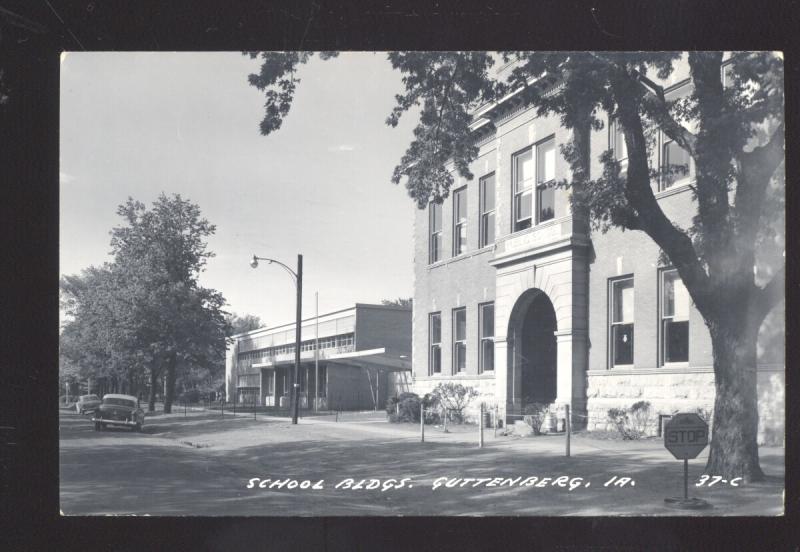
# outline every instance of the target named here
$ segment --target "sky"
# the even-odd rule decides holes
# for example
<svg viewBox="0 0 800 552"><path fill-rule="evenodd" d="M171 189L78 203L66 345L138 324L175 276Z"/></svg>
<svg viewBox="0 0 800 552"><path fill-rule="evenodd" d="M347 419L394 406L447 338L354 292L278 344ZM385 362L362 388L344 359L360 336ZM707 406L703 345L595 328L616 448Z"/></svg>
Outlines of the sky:
<svg viewBox="0 0 800 552"><path fill-rule="evenodd" d="M415 206L403 186L390 183L392 171L410 141L417 114L407 114L396 129L384 123L394 104L394 95L402 90L400 74L392 69L384 53L346 53L326 62L315 57L297 73L301 79L291 111L279 130L266 138L258 132L264 104L263 94L247 83L247 75L259 69L259 62L236 52L202 53L167 53L79 52L61 56L60 171L60 274L69 275L111 260L109 230L124 223L115 211L129 196L150 206L160 193L177 194L198 204L203 215L218 228L208 241L208 249L216 254L199 278L202 285L221 291L228 303L226 311L259 316L268 326L290 322L295 318L295 291L290 276L275 265L248 266L252 255L275 258L295 269L298 253L303 253L303 317L315 315L315 292L319 292L319 312L412 295L413 213Z"/></svg>

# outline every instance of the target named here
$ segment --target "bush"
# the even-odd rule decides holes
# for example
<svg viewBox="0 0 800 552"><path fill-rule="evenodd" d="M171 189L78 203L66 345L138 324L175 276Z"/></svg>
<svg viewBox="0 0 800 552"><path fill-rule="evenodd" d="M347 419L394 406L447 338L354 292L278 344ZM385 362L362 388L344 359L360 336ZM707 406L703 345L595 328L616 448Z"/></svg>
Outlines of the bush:
<svg viewBox="0 0 800 552"><path fill-rule="evenodd" d="M523 411L523 421L531 427L535 435L541 435L542 426L546 416L550 408L550 404L534 402L526 405Z"/></svg>
<svg viewBox="0 0 800 552"><path fill-rule="evenodd" d="M420 397L416 393L404 392L398 396L389 398L386 405L386 410L389 421L393 423L406 422L414 422L418 423L420 420L420 403L422 403L426 409L425 418L425 423L439 423L440 418L438 413L428 409L433 409L437 404L436 397L430 394Z"/></svg>
<svg viewBox="0 0 800 552"><path fill-rule="evenodd" d="M391 422L419 422L420 398L416 393L405 392L395 397L390 397L387 403L386 410Z"/></svg>
<svg viewBox="0 0 800 552"><path fill-rule="evenodd" d="M641 437L646 435L648 427L651 421L651 404L646 401L640 401L633 404L630 408L630 412L631 424L633 432Z"/></svg>
<svg viewBox="0 0 800 552"><path fill-rule="evenodd" d="M651 413L651 406L649 402L645 401L640 401L631 405L630 409L614 408L608 410L608 417L609 421L615 428L620 436L625 440L639 440L647 434L647 429L650 423Z"/></svg>
<svg viewBox="0 0 800 552"><path fill-rule="evenodd" d="M478 391L471 387L449 382L447 383L439 383L433 391L431 395L431 403L441 405L445 410L449 419L456 423L462 423L464 420L464 411L472 400L480 395Z"/></svg>

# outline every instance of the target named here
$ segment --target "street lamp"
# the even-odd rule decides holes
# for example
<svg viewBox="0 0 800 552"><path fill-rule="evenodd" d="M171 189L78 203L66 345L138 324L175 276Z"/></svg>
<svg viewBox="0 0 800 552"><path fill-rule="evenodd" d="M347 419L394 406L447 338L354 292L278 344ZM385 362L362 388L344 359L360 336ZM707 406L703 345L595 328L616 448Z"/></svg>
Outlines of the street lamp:
<svg viewBox="0 0 800 552"><path fill-rule="evenodd" d="M294 279L296 287L296 331L295 354L295 360L292 395L292 424L297 424L298 420L299 392L299 385L298 381L299 373L301 341L301 320L302 298L302 255L298 254L296 272L281 262L273 259L260 257L253 255L250 265L254 269L258 267L258 260L268 261L268 264L276 263L286 270Z"/></svg>

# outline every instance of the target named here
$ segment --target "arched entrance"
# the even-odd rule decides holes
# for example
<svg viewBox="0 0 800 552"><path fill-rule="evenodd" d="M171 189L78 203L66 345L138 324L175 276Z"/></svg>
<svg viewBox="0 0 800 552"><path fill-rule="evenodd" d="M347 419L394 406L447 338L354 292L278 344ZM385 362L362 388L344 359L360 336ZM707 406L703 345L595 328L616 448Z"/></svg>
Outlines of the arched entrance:
<svg viewBox="0 0 800 552"><path fill-rule="evenodd" d="M544 292L538 289L529 289L520 296L513 308L508 327L509 345L508 353L509 379L508 399L510 409L521 414L527 404L536 403L553 404L557 395L557 347L555 334L557 327L555 311L552 302Z"/></svg>

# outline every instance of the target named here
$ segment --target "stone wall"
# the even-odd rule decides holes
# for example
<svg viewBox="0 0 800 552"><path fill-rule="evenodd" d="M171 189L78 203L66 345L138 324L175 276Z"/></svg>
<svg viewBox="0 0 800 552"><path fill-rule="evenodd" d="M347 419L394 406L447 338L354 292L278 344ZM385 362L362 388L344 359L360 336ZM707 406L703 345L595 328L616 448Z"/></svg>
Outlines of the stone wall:
<svg viewBox="0 0 800 552"><path fill-rule="evenodd" d="M619 371L589 372L588 382L587 425L588 430L614 430L608 419L608 410L612 408L629 408L638 401L648 401L651 405L651 419L647 430L651 436L658 433L659 415L670 415L676 412L691 412L702 409L709 413L713 411L715 392L713 371L706 369L688 370L684 369L641 372L631 371L625 372ZM785 425L784 380L784 367L767 366L760 367L758 375L759 444L782 444Z"/></svg>

